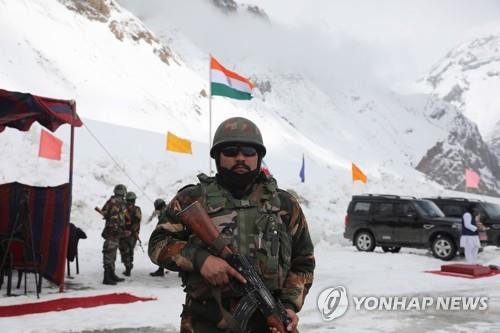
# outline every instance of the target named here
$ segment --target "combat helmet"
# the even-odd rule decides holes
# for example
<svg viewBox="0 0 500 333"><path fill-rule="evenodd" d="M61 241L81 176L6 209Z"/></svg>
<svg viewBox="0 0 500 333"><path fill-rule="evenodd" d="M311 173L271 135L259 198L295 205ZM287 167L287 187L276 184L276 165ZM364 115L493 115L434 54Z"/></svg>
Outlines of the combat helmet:
<svg viewBox="0 0 500 333"><path fill-rule="evenodd" d="M117 195L121 196L125 196L127 192L127 190L126 186L122 184L119 184L115 186L114 190L114 194Z"/></svg>
<svg viewBox="0 0 500 333"><path fill-rule="evenodd" d="M127 192L126 196L126 200L129 201L135 201L136 199L137 198L135 193L133 192Z"/></svg>
<svg viewBox="0 0 500 333"><path fill-rule="evenodd" d="M166 204L164 200L160 198L159 198L154 201L154 206L155 210L158 210L165 206L166 206Z"/></svg>
<svg viewBox="0 0 500 333"><path fill-rule="evenodd" d="M243 117L233 117L235 118L230 118L222 122L218 127L215 133L212 146L210 150L210 156L215 159L216 151L226 145L234 143L241 143L251 145L256 147L261 155L261 157L265 156L266 152L261 133L255 123Z"/></svg>

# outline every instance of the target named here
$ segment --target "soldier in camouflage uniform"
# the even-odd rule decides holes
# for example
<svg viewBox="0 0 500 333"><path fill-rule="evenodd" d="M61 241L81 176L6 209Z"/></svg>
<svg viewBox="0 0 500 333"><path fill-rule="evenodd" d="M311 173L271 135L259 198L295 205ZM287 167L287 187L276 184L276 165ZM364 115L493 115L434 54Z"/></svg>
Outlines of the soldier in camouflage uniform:
<svg viewBox="0 0 500 333"><path fill-rule="evenodd" d="M126 187L121 184L115 186L114 191L114 195L110 197L101 210L103 216L106 221L102 236L105 240L103 246L103 259L104 275L103 284L115 285L118 282L124 281L125 280L115 275L115 266L116 256L119 244L119 240L125 233L125 221L126 207L125 203Z"/></svg>
<svg viewBox="0 0 500 333"><path fill-rule="evenodd" d="M150 219L151 219L155 216L159 217L158 218L158 224L162 223L162 218L166 218L165 213L167 206L164 200L160 198L159 198L154 201L154 208L155 210L153 214ZM155 272L151 272L150 275L154 277L158 276L163 277L165 274L165 267L161 265L160 264L158 268Z"/></svg>
<svg viewBox="0 0 500 333"><path fill-rule="evenodd" d="M283 303L291 320L286 330L295 333L299 317L295 314L301 309L312 283L315 264L312 244L305 217L297 200L289 193L278 188L275 179L261 172L261 162L266 152L260 132L254 123L244 118L237 117L226 120L218 127L210 153L217 166L217 176L211 177L200 174L198 184L182 188L168 205L165 217L152 233L149 242L149 256L153 262L179 272L185 287L186 299L181 318L181 333L221 333L226 331L228 324L214 297L213 288L221 290L221 302L226 311L232 312L241 295L236 295L228 286L229 277L242 281L243 277L222 259L211 255L198 239L180 222L176 214L191 203L197 201L203 205L225 241L250 259L273 295ZM257 312L250 321L250 332L268 332L263 316Z"/></svg>
<svg viewBox="0 0 500 333"><path fill-rule="evenodd" d="M126 276L130 276L133 267L134 251L136 243L139 238L140 224L142 217L141 208L135 205L136 197L135 192L127 192L126 197L126 217L125 230L128 235L121 237L119 241L119 249L122 262L125 266L125 271L122 273Z"/></svg>

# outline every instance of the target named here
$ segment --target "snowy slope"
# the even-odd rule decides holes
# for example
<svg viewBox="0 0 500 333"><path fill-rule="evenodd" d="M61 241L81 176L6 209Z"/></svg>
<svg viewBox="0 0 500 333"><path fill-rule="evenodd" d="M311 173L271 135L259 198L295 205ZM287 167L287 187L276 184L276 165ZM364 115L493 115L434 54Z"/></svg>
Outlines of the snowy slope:
<svg viewBox="0 0 500 333"><path fill-rule="evenodd" d="M144 129L164 134L168 130L206 145L208 138L208 101L199 93L208 86L205 75L196 65L192 71L171 48L172 60L165 64L154 52L158 46L133 37L143 24L114 3L103 1L98 3L111 4L109 14L100 21L68 9L59 2L35 2L4 3L1 20L5 50L1 55L3 80L7 89L32 92L38 94L77 100L77 110L84 118ZM214 126L229 116L242 115L254 120L261 127L270 152L268 163L286 184L296 182L302 152L311 160L308 181L314 185L330 178L339 184L349 185L350 162L355 161L376 181L383 172L399 174L412 178L419 178L406 154L416 162L437 137L443 137L445 133L427 125L427 121L419 115L412 115L389 98L340 91L333 99L310 80L300 74L288 73L274 73L263 68L265 74L254 72L257 77L271 81L272 92L264 94L264 100L258 98L245 103L216 98L213 102ZM15 17L21 12L39 27L35 32L27 25L18 27ZM113 32L114 22L121 22L121 28L131 27L120 41ZM323 171L328 164L332 172L315 172L316 167ZM29 78L18 74L26 70L33 74ZM196 168L206 171L206 163L201 163ZM207 63L206 55L197 61ZM189 44L185 39L178 43ZM414 127L413 132L407 130Z"/></svg>
<svg viewBox="0 0 500 333"><path fill-rule="evenodd" d="M493 128L496 122L500 120L500 99L497 93L500 82L500 35L496 34L486 34L482 35L462 44L449 52L445 57L435 64L429 72L419 80L422 91L430 92L435 94L454 105L468 117L477 123L483 135L488 136L493 133Z"/></svg>
<svg viewBox="0 0 500 333"><path fill-rule="evenodd" d="M18 1L0 0L0 37L3 45L0 54L0 79L3 88L77 101L77 110L87 126L76 130L75 172L72 217L73 222L87 232L89 238L82 242L80 255L82 274L69 282L67 295L71 296L120 291L127 291L143 296L153 295L159 298L158 302L140 303L13 318L0 319L0 325L10 332L72 332L138 328L144 332L177 331L182 292L178 278L172 274L162 280L149 277L147 273L154 269L146 255L136 248L136 266L131 279L114 289L101 284L101 220L93 210L93 206L102 206L116 183L123 183L136 193L145 218L152 213L152 202L156 197L171 198L182 185L196 181L195 174L208 171L208 99L200 92L208 87L207 77L208 50L190 41L182 31L155 29L154 34L143 22L116 3L108 0L78 1L54 1L42 0ZM409 282L402 291L410 293L463 290L471 293L477 284L467 281L456 281L450 284L440 278L420 274L423 270L437 268L441 264L422 251L407 251L395 260L378 252L367 256L352 251L342 236L344 215L351 195L366 192L423 196L463 194L447 191L414 169L419 160L434 143L447 137L450 130L448 121L433 120L422 106L428 97L416 96L401 98L382 91L343 88L342 84L330 91L294 67L276 70L271 64L250 61L240 63L228 56L221 55L221 61L244 75L251 75L262 88L253 101L245 102L213 98L213 126L230 116L245 116L255 121L262 130L268 151L266 161L282 188L295 190L300 198L317 248L318 276L303 313L304 331L330 331L332 324L320 322L315 303L318 294L324 286L352 281L352 289L361 292L391 292L393 283L404 280ZM2 183L16 180L37 185L52 185L67 181L68 145L64 145L62 162L49 161L36 157L40 127L35 124L28 134L9 129L0 134L0 157L0 179ZM372 325L390 332L396 331L409 323L379 315L368 315L361 321L354 314L342 322L346 332L358 332ZM193 155L174 154L164 150L165 134L168 130L193 141ZM368 175L369 184L351 183L350 162L358 164ZM33 292L26 296L0 299L1 305L33 301ZM306 184L299 183L298 174L303 153L306 161ZM497 304L490 317L485 317L485 332L496 327L492 319L499 309ZM44 288L44 300L59 297L56 288ZM488 249L483 262L496 262L497 249ZM147 240L155 223L142 226L141 239ZM70 134L66 125L55 133L67 143ZM453 315L441 327L451 333L454 323ZM375 272L374 284L367 284L364 278L366 272ZM352 269L352 261L363 262L361 272ZM114 162L96 141L93 136L112 154ZM491 287L499 279L484 283L484 288ZM467 321L473 329L478 327L472 319ZM19 24L20 16L30 24Z"/></svg>

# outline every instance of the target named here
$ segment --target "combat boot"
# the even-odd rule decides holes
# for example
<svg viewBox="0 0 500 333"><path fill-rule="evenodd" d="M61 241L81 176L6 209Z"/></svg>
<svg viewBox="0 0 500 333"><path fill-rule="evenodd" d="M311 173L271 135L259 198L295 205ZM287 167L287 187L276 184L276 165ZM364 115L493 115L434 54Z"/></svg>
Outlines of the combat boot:
<svg viewBox="0 0 500 333"><path fill-rule="evenodd" d="M122 282L126 279L118 277L115 273L113 269L112 271L111 269L110 274L111 279L112 279L116 282Z"/></svg>
<svg viewBox="0 0 500 333"><path fill-rule="evenodd" d="M104 275L103 284L108 285L116 285L117 283L112 277L109 270L105 270L104 273Z"/></svg>
<svg viewBox="0 0 500 333"><path fill-rule="evenodd" d="M164 268L160 266L155 272L150 273L150 275L155 277L158 276L164 276Z"/></svg>
<svg viewBox="0 0 500 333"><path fill-rule="evenodd" d="M131 276L131 273L132 265L126 265L125 268L126 268L124 272L123 271L123 275L127 276L127 277Z"/></svg>

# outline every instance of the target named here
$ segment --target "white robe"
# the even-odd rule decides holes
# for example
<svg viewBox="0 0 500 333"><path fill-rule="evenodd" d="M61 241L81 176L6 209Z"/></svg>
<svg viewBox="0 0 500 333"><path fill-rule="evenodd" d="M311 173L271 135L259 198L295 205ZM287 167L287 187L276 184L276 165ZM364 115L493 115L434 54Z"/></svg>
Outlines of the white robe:
<svg viewBox="0 0 500 333"><path fill-rule="evenodd" d="M460 246L464 248L465 254L466 262L470 264L477 264L478 253L480 246L480 240L478 235L462 235L460 239ZM477 227L471 224L472 216L470 213L465 213L463 217L464 219L464 227L472 231L476 231Z"/></svg>

